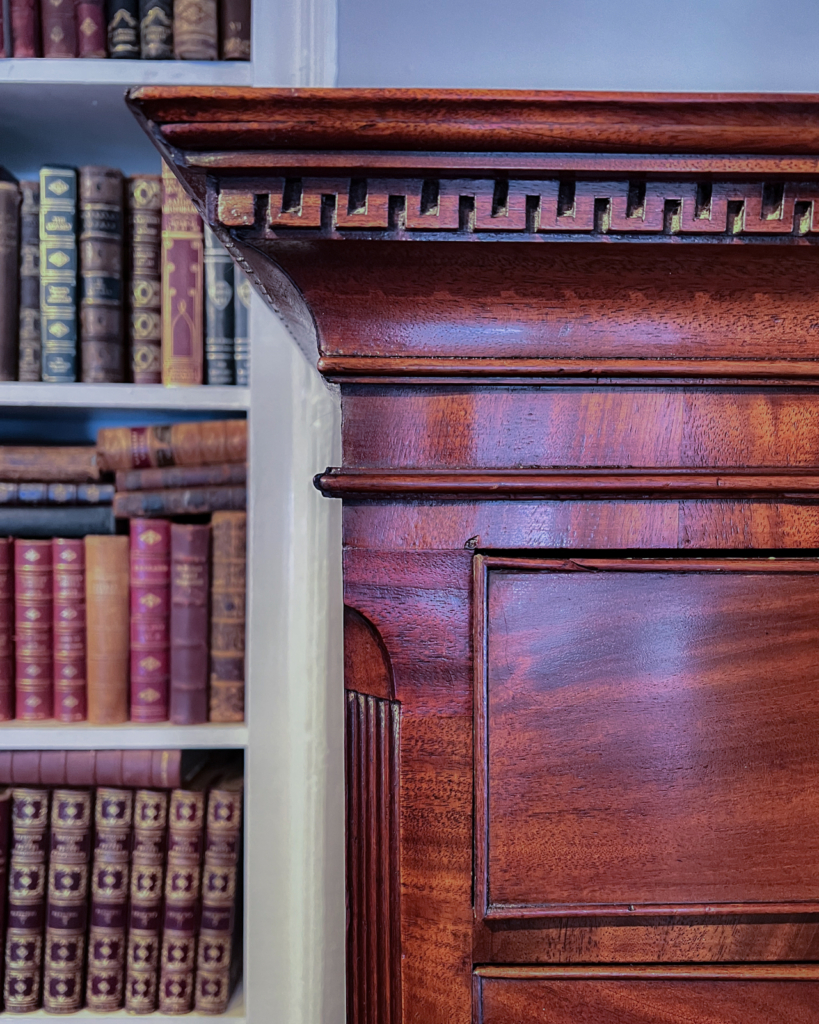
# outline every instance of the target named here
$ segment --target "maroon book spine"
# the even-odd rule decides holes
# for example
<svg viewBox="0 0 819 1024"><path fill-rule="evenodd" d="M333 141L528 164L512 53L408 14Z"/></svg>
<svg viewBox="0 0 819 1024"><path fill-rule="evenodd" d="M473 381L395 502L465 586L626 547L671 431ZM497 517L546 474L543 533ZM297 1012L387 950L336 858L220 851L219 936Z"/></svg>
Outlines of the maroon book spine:
<svg viewBox="0 0 819 1024"><path fill-rule="evenodd" d="M171 525L166 519L133 519L130 525L130 625L131 699L130 716L132 721L147 723L166 721L168 717L170 618L170 569Z"/></svg>
<svg viewBox="0 0 819 1024"><path fill-rule="evenodd" d="M129 1013L150 1014L156 1009L159 968L168 802L168 793L139 788L135 794L133 848L131 863L131 875L125 1007Z"/></svg>
<svg viewBox="0 0 819 1024"><path fill-rule="evenodd" d="M105 58L107 54L107 23L104 0L77 0L76 11L78 34L78 55L82 58Z"/></svg>
<svg viewBox="0 0 819 1024"><path fill-rule="evenodd" d="M77 56L77 33L74 0L42 0L40 9L42 24L43 56L47 58L72 58Z"/></svg>
<svg viewBox="0 0 819 1024"><path fill-rule="evenodd" d="M9 888L9 864L11 829L12 789L0 790L0 934L1 938L0 949L5 949L7 900ZM0 961L0 972L5 965Z"/></svg>
<svg viewBox="0 0 819 1024"><path fill-rule="evenodd" d="M52 540L19 540L15 541L15 622L16 644L16 718L26 720L51 719L53 712L53 615Z"/></svg>
<svg viewBox="0 0 819 1024"><path fill-rule="evenodd" d="M3 537L0 541L0 721L8 721L14 718L14 602L13 541Z"/></svg>
<svg viewBox="0 0 819 1024"><path fill-rule="evenodd" d="M31 58L40 56L40 24L38 0L10 0L11 33L13 42L13 57L18 58Z"/></svg>
<svg viewBox="0 0 819 1024"><path fill-rule="evenodd" d="M62 786L111 786L169 788L181 785L181 750L58 750L24 751L0 751L0 784Z"/></svg>
<svg viewBox="0 0 819 1024"><path fill-rule="evenodd" d="M54 717L63 722L84 721L87 716L86 671L85 565L85 549L83 538L70 539L54 538L52 542L53 581L54 679Z"/></svg>
<svg viewBox="0 0 819 1024"><path fill-rule="evenodd" d="M209 565L210 525L187 525L174 523L171 528L171 608L170 625L171 647L171 687L170 718L174 724L195 724L208 722L208 684Z"/></svg>

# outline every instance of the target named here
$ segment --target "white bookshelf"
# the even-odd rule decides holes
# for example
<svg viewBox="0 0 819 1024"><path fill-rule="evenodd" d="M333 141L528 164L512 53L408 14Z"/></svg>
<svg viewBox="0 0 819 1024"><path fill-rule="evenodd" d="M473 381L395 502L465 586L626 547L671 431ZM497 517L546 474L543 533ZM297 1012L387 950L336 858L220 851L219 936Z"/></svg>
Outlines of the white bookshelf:
<svg viewBox="0 0 819 1024"><path fill-rule="evenodd" d="M139 85L191 85L249 86L253 84L253 67L250 61L154 61L107 59L58 59L37 58L0 60L0 83L15 83L23 85L55 84L106 85L134 86Z"/></svg>
<svg viewBox="0 0 819 1024"><path fill-rule="evenodd" d="M47 749L51 748L80 750L101 749L218 749L247 747L249 731L246 725L225 725L213 723L190 726L177 726L167 723L148 725L135 723L107 726L94 726L87 723L29 722L14 721L0 725L0 750Z"/></svg>
<svg viewBox="0 0 819 1024"><path fill-rule="evenodd" d="M235 386L203 386L184 388L168 388L158 385L110 384L60 384L9 382L0 384L0 408L27 407L75 409L125 409L183 411L240 412L250 409L250 388Z"/></svg>

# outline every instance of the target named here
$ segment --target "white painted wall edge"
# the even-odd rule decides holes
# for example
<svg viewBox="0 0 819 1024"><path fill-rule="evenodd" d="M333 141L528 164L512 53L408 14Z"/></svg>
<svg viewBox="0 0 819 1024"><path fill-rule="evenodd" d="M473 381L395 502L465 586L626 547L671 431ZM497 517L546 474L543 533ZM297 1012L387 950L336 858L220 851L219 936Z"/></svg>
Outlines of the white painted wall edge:
<svg viewBox="0 0 819 1024"><path fill-rule="evenodd" d="M268 0L253 5L252 38L253 77L255 86L334 86L337 79L337 22L337 0Z"/></svg>

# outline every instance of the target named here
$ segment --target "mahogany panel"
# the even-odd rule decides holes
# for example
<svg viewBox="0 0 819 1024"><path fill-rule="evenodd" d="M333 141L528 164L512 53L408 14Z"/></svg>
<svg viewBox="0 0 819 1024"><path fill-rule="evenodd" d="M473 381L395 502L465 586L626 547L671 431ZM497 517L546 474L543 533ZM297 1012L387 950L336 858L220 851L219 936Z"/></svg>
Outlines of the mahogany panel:
<svg viewBox="0 0 819 1024"><path fill-rule="evenodd" d="M389 657L377 632L371 623L355 609L345 606L344 611L344 671L345 689L389 701L395 697Z"/></svg>

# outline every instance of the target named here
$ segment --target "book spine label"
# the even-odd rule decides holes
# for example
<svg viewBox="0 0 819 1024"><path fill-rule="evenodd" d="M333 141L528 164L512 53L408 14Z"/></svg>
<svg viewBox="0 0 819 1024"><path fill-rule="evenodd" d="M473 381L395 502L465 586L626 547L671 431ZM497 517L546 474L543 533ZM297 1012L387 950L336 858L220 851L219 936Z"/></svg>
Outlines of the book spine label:
<svg viewBox="0 0 819 1024"><path fill-rule="evenodd" d="M147 1014L156 1010L160 949L161 911L162 907L168 802L168 794L141 788L135 793L134 814L134 837L132 859L125 1006L129 1012Z"/></svg>
<svg viewBox="0 0 819 1024"><path fill-rule="evenodd" d="M43 988L43 1007L49 1013L72 1013L82 1006L82 983L87 922L87 907L91 821L91 793L83 790L56 789L52 794L51 819L51 833L45 951L45 974Z"/></svg>
<svg viewBox="0 0 819 1024"><path fill-rule="evenodd" d="M140 59L139 0L113 0L108 6L108 54L110 58L129 59Z"/></svg>
<svg viewBox="0 0 819 1024"><path fill-rule="evenodd" d="M133 812L132 790L101 788L96 792L95 811L96 830L92 874L92 889L90 923L88 938L88 968L86 988L86 1006L93 1011L114 1011L122 1006L123 1000L126 947L127 908L129 888L129 861Z"/></svg>
<svg viewBox="0 0 819 1024"><path fill-rule="evenodd" d="M241 790L212 789L208 796L205 851L202 881L202 911L197 960L195 1009L199 1012L210 1014L226 1013L230 992L233 926L237 891L237 879L242 811Z"/></svg>
<svg viewBox="0 0 819 1024"><path fill-rule="evenodd" d="M16 182L0 181L0 381L15 380L17 355L19 256L21 192Z"/></svg>
<svg viewBox="0 0 819 1024"><path fill-rule="evenodd" d="M163 191L162 214L162 380L165 385L194 385L203 383L204 299L204 246L202 220L168 165L164 163L162 178Z"/></svg>
<svg viewBox="0 0 819 1024"><path fill-rule="evenodd" d="M14 683L15 677L14 644L15 623L14 608L13 541L9 538L0 538L0 721L8 721L14 718Z"/></svg>
<svg viewBox="0 0 819 1024"><path fill-rule="evenodd" d="M174 523L171 527L171 603L170 626L171 650L171 683L170 720L176 724L194 724L208 722L208 618L210 525L188 525Z"/></svg>
<svg viewBox="0 0 819 1024"><path fill-rule="evenodd" d="M10 0L10 7L11 33L13 41L13 57L18 58L31 58L41 56L40 47L40 28L39 5L38 0Z"/></svg>
<svg viewBox="0 0 819 1024"><path fill-rule="evenodd" d="M89 383L123 382L125 373L124 326L122 312L123 177L119 170L107 167L87 166L80 169L80 207L81 227L80 242L81 294L82 380Z"/></svg>
<svg viewBox="0 0 819 1024"><path fill-rule="evenodd" d="M173 59L173 0L140 0L139 5L141 59Z"/></svg>
<svg viewBox="0 0 819 1024"><path fill-rule="evenodd" d="M247 475L246 465L239 463L225 463L212 466L190 466L143 470L121 471L116 472L116 491L131 491L202 486L238 485L246 483Z"/></svg>
<svg viewBox="0 0 819 1024"><path fill-rule="evenodd" d="M236 275L235 298L235 331L234 348L235 384L242 386L249 386L250 359L250 315L251 287L249 279L239 271Z"/></svg>
<svg viewBox="0 0 819 1024"><path fill-rule="evenodd" d="M78 0L77 5L78 48L79 58L103 58L107 56L106 45L107 26L104 0Z"/></svg>
<svg viewBox="0 0 819 1024"><path fill-rule="evenodd" d="M131 365L134 383L161 384L161 208L162 190L160 176L140 176L129 178L128 191L131 256L130 304L130 341Z"/></svg>
<svg viewBox="0 0 819 1024"><path fill-rule="evenodd" d="M134 491L115 494L113 506L115 516L119 518L131 518L135 516L202 514L223 510L244 510L246 506L246 485L205 487L171 488L155 491Z"/></svg>
<svg viewBox="0 0 819 1024"><path fill-rule="evenodd" d="M43 55L47 58L69 58L77 56L77 34L74 0L42 0L41 4Z"/></svg>
<svg viewBox="0 0 819 1024"><path fill-rule="evenodd" d="M176 59L205 60L218 60L217 27L217 7L216 0L175 0L173 33L174 43L174 55Z"/></svg>
<svg viewBox="0 0 819 1024"><path fill-rule="evenodd" d="M52 545L50 540L19 540L15 540L15 618L16 648L16 717L25 720L37 720L50 719L53 714L53 612Z"/></svg>
<svg viewBox="0 0 819 1024"><path fill-rule="evenodd" d="M63 722L84 721L87 716L86 665L85 566L85 550L83 539L53 538L53 584L54 676L54 713L56 719Z"/></svg>
<svg viewBox="0 0 819 1024"><path fill-rule="evenodd" d="M131 720L148 723L166 721L169 707L170 575L171 526L167 520L138 518L132 520L130 526L130 574Z"/></svg>
<svg viewBox="0 0 819 1024"><path fill-rule="evenodd" d="M129 617L129 540L122 536L86 536L85 541L86 569L87 664L88 720L96 724L110 724L128 721Z"/></svg>
<svg viewBox="0 0 819 1024"><path fill-rule="evenodd" d="M226 60L250 60L251 55L250 34L250 0L222 0L220 12L221 24L221 59Z"/></svg>
<svg viewBox="0 0 819 1024"><path fill-rule="evenodd" d="M162 1013L175 1014L191 1012L194 1002L194 976L196 960L196 939L201 908L200 891L205 801L203 793L176 789L172 791L169 804L169 833L159 995L159 1008Z"/></svg>
<svg viewBox="0 0 819 1024"><path fill-rule="evenodd" d="M12 792L12 849L10 858L8 916L5 951L5 974L4 991L6 1011L14 1013L31 1012L39 1007L47 872L47 841L49 814L49 790L14 788Z"/></svg>
<svg viewBox="0 0 819 1024"><path fill-rule="evenodd" d="M77 172L67 168L45 167L40 170L40 296L43 380L49 382L74 382L77 378L77 351L78 329L77 301L78 273L77 222Z"/></svg>
<svg viewBox="0 0 819 1024"><path fill-rule="evenodd" d="M240 722L244 720L244 672L246 577L246 513L220 512L212 517L213 548L211 601L210 722Z"/></svg>
<svg viewBox="0 0 819 1024"><path fill-rule="evenodd" d="M233 261L212 230L205 224L204 233L205 244L204 257L206 296L205 321L205 344L207 383L215 385L228 385L234 383L234 270Z"/></svg>
<svg viewBox="0 0 819 1024"><path fill-rule="evenodd" d="M18 350L18 380L23 381L39 381L41 376L40 298L39 245L39 181L20 181L22 200L20 220L20 251L19 270L20 276Z"/></svg>

